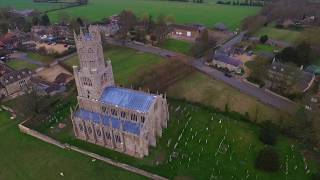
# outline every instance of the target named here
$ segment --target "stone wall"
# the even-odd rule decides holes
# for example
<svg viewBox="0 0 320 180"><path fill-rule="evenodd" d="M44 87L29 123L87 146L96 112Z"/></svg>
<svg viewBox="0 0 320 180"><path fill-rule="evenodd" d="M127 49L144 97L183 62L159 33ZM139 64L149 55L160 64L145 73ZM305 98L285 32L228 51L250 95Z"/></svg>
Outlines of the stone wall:
<svg viewBox="0 0 320 180"><path fill-rule="evenodd" d="M43 141L54 145L63 149L65 149L72 150L90 157L100 160L109 164L116 167L121 168L123 169L139 175L144 176L151 179L158 180L168 180L167 178L148 172L129 165L115 161L110 159L91 152L82 149L72 145L64 144L52 138L38 132L27 127L23 125L25 122L20 123L18 126L21 132L27 134Z"/></svg>

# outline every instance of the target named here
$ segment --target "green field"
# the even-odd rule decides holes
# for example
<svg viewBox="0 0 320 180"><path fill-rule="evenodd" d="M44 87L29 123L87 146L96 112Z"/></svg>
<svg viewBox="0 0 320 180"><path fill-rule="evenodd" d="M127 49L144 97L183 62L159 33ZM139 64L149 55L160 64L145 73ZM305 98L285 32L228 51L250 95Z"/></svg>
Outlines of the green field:
<svg viewBox="0 0 320 180"><path fill-rule="evenodd" d="M107 178L116 180L121 179L144 179L144 178L126 171L109 165L99 161L92 162L92 159L88 157L72 151L67 151L36 139L30 136L21 133L18 129L16 120L9 120L9 114L2 111L0 114L0 147L1 151L0 156L0 180L38 180L75 179L79 180L96 179L94 180L101 179L102 180ZM59 174L62 172L64 177Z"/></svg>
<svg viewBox="0 0 320 180"><path fill-rule="evenodd" d="M256 7L231 6L225 5L219 5L211 2L202 4L192 3L184 3L171 1L153 0L89 0L89 4L85 6L67 9L62 11L68 13L72 16L78 17L79 16L91 20L100 20L105 17L116 14L125 9L129 9L140 15L147 13L155 17L161 14L175 16L177 23L199 23L211 26L218 22L222 22L232 29L236 29L240 26L240 22L247 16L256 14L260 8ZM24 8L32 8L47 9L50 7L57 7L57 5L47 4L42 4L40 5L32 2L32 0L0 0L0 4L3 6L16 6L21 9ZM49 14L54 22L58 18L61 11L57 11Z"/></svg>
<svg viewBox="0 0 320 180"><path fill-rule="evenodd" d="M161 45L161 49L162 48L173 51L178 52L184 54L189 54L190 49L192 45L192 43L184 41L172 39L168 39Z"/></svg>
<svg viewBox="0 0 320 180"><path fill-rule="evenodd" d="M50 56L40 55L42 54L31 52L27 52L28 57L34 60L39 61L45 64L49 64L53 62L54 60L54 58Z"/></svg>
<svg viewBox="0 0 320 180"><path fill-rule="evenodd" d="M273 53L276 48L274 46L263 44L259 44L255 46L254 51L255 52L269 52Z"/></svg>
<svg viewBox="0 0 320 180"><path fill-rule="evenodd" d="M143 53L130 49L126 48L116 47L112 46L114 47L109 47L105 50L104 54L106 58L110 58L112 63L113 69L113 71L115 75L115 81L119 84L126 85L130 85L129 82L128 78L132 75L136 74L139 70L146 70L151 67L150 66L159 64L165 61L164 60L164 59L158 56L151 54ZM67 64L72 66L73 65L78 65L78 56L75 56L70 59L64 62Z"/></svg>
<svg viewBox="0 0 320 180"><path fill-rule="evenodd" d="M33 64L32 64L23 60L20 60L14 59L12 60L11 60L7 63L6 64L12 68L16 70L18 70L24 68L28 68L32 70L34 70L38 68L40 66Z"/></svg>
<svg viewBox="0 0 320 180"><path fill-rule="evenodd" d="M263 27L255 34L258 38L259 37L263 35L268 35L269 39L279 40L281 41L285 41L290 43L294 43L298 38L300 34L300 32L298 31L282 29L280 29L269 27Z"/></svg>
<svg viewBox="0 0 320 180"><path fill-rule="evenodd" d="M274 173L266 173L255 169L254 165L256 154L265 146L258 140L259 128L253 124L233 118L240 119L242 118L227 113L223 114L214 110L181 101L173 100L169 100L170 108L170 120L167 129L163 130L163 135L158 143L156 148L152 148L150 155L142 160L133 158L74 138L70 120L64 121L68 127L62 131L57 129L57 124L53 125L43 132L62 141L88 150L99 154L158 174L173 179L210 179L211 176L216 176L217 179L240 179L247 176L251 179L306 179L311 175L305 174L309 169L311 173L315 171L315 167L313 163L308 161L304 162L297 144L293 141L284 137L280 137L275 147L279 153L281 158L281 171ZM55 118L62 119L69 117L67 114L56 113ZM286 176L286 167L288 167L288 173ZM307 165L307 170L304 169Z"/></svg>

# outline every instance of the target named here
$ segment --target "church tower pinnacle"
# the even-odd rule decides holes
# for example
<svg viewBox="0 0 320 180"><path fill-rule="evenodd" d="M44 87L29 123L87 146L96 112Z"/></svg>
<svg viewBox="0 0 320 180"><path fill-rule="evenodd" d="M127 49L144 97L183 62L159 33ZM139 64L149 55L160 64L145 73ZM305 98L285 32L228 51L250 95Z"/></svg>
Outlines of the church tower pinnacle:
<svg viewBox="0 0 320 180"><path fill-rule="evenodd" d="M100 97L102 92L105 88L110 86L114 86L114 81L111 62L109 59L105 64L105 62L102 45L101 44L101 38L99 30L94 28L90 28L90 31L85 33L81 30L79 35L74 34L75 41L78 55L79 59L79 67L75 66L73 67L74 71L74 75L78 92L78 96L86 98L98 100Z"/></svg>

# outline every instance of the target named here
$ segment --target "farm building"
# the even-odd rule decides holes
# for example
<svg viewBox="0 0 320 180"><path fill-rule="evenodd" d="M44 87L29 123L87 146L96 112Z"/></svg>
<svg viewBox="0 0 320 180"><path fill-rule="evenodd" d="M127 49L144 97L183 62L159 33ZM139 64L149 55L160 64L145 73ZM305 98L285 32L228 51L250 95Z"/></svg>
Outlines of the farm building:
<svg viewBox="0 0 320 180"><path fill-rule="evenodd" d="M219 68L226 69L231 72L240 73L241 73L243 65L243 63L242 61L231 57L227 54L222 52L216 51L213 57L212 64L214 66Z"/></svg>
<svg viewBox="0 0 320 180"><path fill-rule="evenodd" d="M170 35L171 38L179 40L184 40L188 41L195 42L197 38L199 38L202 32L206 29L204 26L200 25L193 24L187 25L171 24L173 25L170 25L171 32Z"/></svg>

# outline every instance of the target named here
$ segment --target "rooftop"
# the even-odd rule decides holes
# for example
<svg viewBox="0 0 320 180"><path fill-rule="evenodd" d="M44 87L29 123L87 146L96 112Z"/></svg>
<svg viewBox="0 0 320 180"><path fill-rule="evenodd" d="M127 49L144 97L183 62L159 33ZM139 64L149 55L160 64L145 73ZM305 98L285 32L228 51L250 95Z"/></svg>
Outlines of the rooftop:
<svg viewBox="0 0 320 180"><path fill-rule="evenodd" d="M124 120L121 120L117 118L106 115L103 115L95 112L91 112L83 109L79 109L75 114L75 116L87 121L92 121L95 123L101 123L102 121L103 125L104 125L109 127L111 124L111 127L117 129L121 129L121 125L123 131L133 134L138 135L140 134L140 132L142 125L141 123L136 123Z"/></svg>
<svg viewBox="0 0 320 180"><path fill-rule="evenodd" d="M13 71L5 74L0 78L0 83L4 85L7 85L20 80L32 75L33 73L34 72L28 69L29 68L25 68L17 71Z"/></svg>
<svg viewBox="0 0 320 180"><path fill-rule="evenodd" d="M244 63L240 60L233 58L229 56L227 55L229 54L224 53L216 52L214 56L214 60L226 63L227 64L229 64L237 67L241 67L243 64Z"/></svg>
<svg viewBox="0 0 320 180"><path fill-rule="evenodd" d="M151 106L155 99L154 95L128 89L112 87L107 87L103 92L100 99L103 103L121 107L122 108L130 109L132 110L144 112L148 112Z"/></svg>

